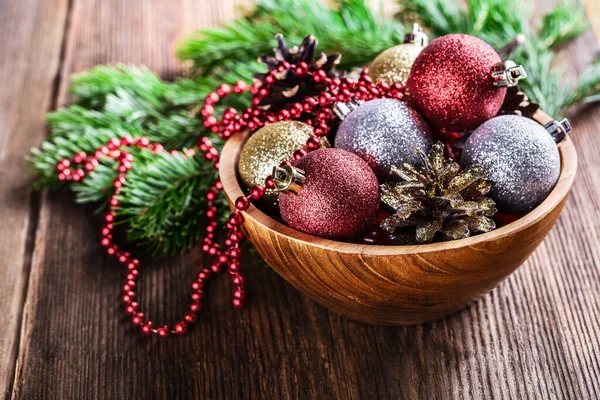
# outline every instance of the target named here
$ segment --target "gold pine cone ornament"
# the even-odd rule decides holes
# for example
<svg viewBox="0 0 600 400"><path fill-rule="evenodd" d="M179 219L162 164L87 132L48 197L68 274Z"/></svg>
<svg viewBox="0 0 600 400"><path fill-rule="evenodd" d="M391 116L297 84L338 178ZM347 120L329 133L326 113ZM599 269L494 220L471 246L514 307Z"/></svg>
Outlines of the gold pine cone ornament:
<svg viewBox="0 0 600 400"><path fill-rule="evenodd" d="M421 51L429 42L428 37L419 25L414 23L412 32L405 35L404 43L385 50L375 58L369 67L369 75L375 83L385 82L390 84L399 83L403 85L406 84L411 68L415 60Z"/></svg>
<svg viewBox="0 0 600 400"><path fill-rule="evenodd" d="M415 150L422 160L422 166L416 166L405 163L401 168L392 167L392 171L397 175L400 181L380 184L381 201L392 210L393 214L383 220L380 224L381 229L389 233L405 238L407 243L431 243L437 235L441 240L454 240L468 237L473 233L484 233L495 229L495 223L490 217L496 213L496 206L493 200L485 196L491 189L492 183L485 179L487 172L480 168L474 167L461 171L459 165L453 161L444 159L443 155L444 145L440 142L436 142L427 156L420 148Z"/></svg>

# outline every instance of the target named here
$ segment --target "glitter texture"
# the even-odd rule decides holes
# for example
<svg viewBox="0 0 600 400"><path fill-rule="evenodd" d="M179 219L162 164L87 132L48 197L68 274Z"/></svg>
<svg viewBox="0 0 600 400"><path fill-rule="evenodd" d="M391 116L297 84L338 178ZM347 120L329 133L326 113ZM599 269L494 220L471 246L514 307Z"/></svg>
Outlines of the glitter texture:
<svg viewBox="0 0 600 400"><path fill-rule="evenodd" d="M375 222L379 204L379 188L376 176L366 163L360 157L341 149L330 148L313 151L292 164L305 172L306 181L302 190L296 195L280 194L279 199L281 216L288 225L303 232L326 238L341 240L352 240L367 232Z"/></svg>
<svg viewBox="0 0 600 400"><path fill-rule="evenodd" d="M491 75L492 66L502 60L492 47L480 39L473 36L461 34L451 34L434 40L422 50L413 65L407 84L414 106L435 126L453 131L464 131L473 129L498 113L506 94L506 89L495 87Z"/></svg>
<svg viewBox="0 0 600 400"><path fill-rule="evenodd" d="M272 173L273 167L284 161L291 160L295 150L303 147L308 139L313 133L313 128L307 124L296 121L283 121L270 124L258 130L248 139L241 152L238 164L239 177L247 194L254 185L263 185L266 178ZM270 210L276 210L278 194L274 189L267 189L264 196L259 200L259 204Z"/></svg>
<svg viewBox="0 0 600 400"><path fill-rule="evenodd" d="M390 173L391 165L401 165L405 162L416 163L421 160L415 152L415 148L420 147L423 151L428 152L433 142L432 134L428 126L421 116L402 101L387 99L379 99L364 103L345 117L344 121L339 126L335 140L335 146L356 154L367 162L381 180L395 179L395 175Z"/></svg>
<svg viewBox="0 0 600 400"><path fill-rule="evenodd" d="M489 170L488 179L494 183L489 196L497 203L498 208L501 212L518 214L529 211L539 205L548 195L554 187L560 175L560 156L556 145L550 134L541 125L534 121L524 117L513 115L496 117L486 122L474 131L467 141L462 154L462 162L463 166L475 165Z"/></svg>
<svg viewBox="0 0 600 400"><path fill-rule="evenodd" d="M376 57L369 67L369 75L375 83L386 82L391 84L395 83L406 84L411 68L416 58L424 47L420 45L411 43L405 43L386 50Z"/></svg>

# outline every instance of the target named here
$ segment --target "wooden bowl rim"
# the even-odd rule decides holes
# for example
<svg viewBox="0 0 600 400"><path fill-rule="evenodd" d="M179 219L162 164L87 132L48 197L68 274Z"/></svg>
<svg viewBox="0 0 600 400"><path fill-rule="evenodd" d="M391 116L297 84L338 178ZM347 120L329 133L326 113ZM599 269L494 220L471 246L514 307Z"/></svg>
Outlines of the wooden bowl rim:
<svg viewBox="0 0 600 400"><path fill-rule="evenodd" d="M558 147L561 157L561 172L557 184L545 200L536 208L514 222L487 233L482 234L459 240L419 245L392 246L388 245L375 245L336 241L311 235L298 231L279 222L264 213L252 204L243 214L244 218L278 235L312 246L339 252L376 255L411 255L423 253L449 250L479 245L484 242L497 240L513 234L529 227L539 222L567 197L574 181L577 167L577 155L571 139L567 137ZM225 144L220 161L220 175L224 191L230 202L234 202L239 197L244 195L237 178L237 161L242 145L250 134L246 132L232 136ZM551 118L542 112L533 117L541 124Z"/></svg>

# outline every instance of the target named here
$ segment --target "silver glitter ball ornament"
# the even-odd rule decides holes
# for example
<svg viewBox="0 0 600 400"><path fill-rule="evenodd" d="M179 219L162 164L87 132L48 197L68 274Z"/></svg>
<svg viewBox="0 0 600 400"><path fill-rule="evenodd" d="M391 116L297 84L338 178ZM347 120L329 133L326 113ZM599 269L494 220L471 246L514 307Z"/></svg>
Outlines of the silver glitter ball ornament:
<svg viewBox="0 0 600 400"><path fill-rule="evenodd" d="M335 139L335 147L344 149L358 155L366 161L380 179L385 180L396 179L389 171L392 166L399 166L405 163L420 163L420 158L415 152L415 148L420 147L424 152L428 152L433 142L433 138L430 128L421 116L414 110L401 101L389 99L378 99L369 101L356 107L352 110L343 108L349 112L345 115L341 113L343 120L338 129Z"/></svg>
<svg viewBox="0 0 600 400"><path fill-rule="evenodd" d="M552 190L557 182L560 174L560 156L554 139L542 125L530 119L515 115L505 115L490 119L477 128L466 141L461 160L463 167L474 165L488 170L488 179L494 183L489 196L496 202L500 212L520 214L531 210L540 204Z"/></svg>

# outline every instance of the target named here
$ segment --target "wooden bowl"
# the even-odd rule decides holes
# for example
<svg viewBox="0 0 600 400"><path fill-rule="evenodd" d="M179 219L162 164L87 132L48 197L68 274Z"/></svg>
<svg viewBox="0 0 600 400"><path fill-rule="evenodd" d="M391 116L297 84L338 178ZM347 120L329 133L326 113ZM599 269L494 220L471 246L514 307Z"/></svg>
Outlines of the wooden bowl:
<svg viewBox="0 0 600 400"><path fill-rule="evenodd" d="M557 219L567 199L576 174L577 156L571 140L567 139L558 146L561 156L561 173L558 183L546 200L538 207L515 222L488 233L456 241L410 246L381 246L338 242L309 235L293 229L271 218L252 205L243 215L245 219L243 230L258 252L275 271L304 294L327 308L355 320L379 325L412 325L440 319L461 309L491 290L523 263L543 240ZM248 134L240 134L231 138L225 146L220 163L220 173L225 193L231 207L236 198L243 195L236 174L237 158ZM539 111L534 118L541 123L549 122L550 117Z"/></svg>

